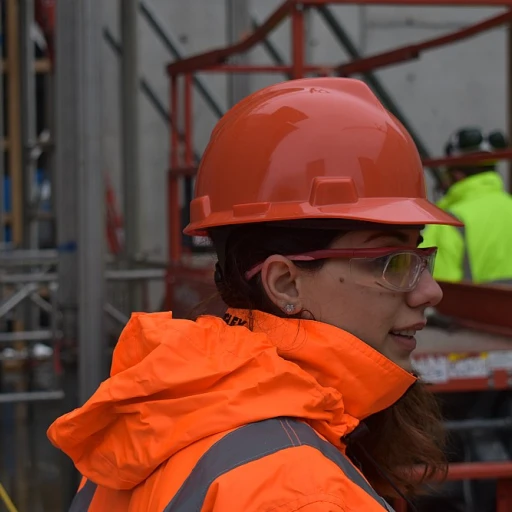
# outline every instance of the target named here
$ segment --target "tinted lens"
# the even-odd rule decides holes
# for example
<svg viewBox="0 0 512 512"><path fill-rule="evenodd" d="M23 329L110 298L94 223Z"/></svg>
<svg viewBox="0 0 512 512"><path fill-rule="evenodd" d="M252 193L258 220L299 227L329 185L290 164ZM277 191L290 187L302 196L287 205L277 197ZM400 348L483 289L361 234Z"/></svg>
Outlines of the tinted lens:
<svg viewBox="0 0 512 512"><path fill-rule="evenodd" d="M350 271L353 280L361 285L374 286L378 283L392 290L406 292L413 290L424 270L428 269L432 275L434 267L435 257L436 252L429 248L425 250L412 251L407 250L390 254L386 256L371 258L351 258L350 263Z"/></svg>
<svg viewBox="0 0 512 512"><path fill-rule="evenodd" d="M428 256L426 256L427 263L427 267L431 275L433 275L434 271L436 255L437 255L437 251L432 254Z"/></svg>
<svg viewBox="0 0 512 512"><path fill-rule="evenodd" d="M420 271L421 265L421 258L417 255L413 253L397 253L390 256L389 258L383 274L384 279L391 285L399 289L409 289L414 285Z"/></svg>

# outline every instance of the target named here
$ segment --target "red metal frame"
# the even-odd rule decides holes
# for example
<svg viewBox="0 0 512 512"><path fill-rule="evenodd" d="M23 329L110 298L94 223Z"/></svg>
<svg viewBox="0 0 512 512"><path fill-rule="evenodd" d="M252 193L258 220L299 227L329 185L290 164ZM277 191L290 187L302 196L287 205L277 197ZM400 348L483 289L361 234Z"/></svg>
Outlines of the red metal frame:
<svg viewBox="0 0 512 512"><path fill-rule="evenodd" d="M475 153L470 155L435 158L429 159L424 159L423 163L425 167L439 167L448 165L464 165L478 162L484 160L489 160L489 153L484 154L482 153ZM491 155L497 160L512 160L512 149L507 149L505 150L497 150Z"/></svg>
<svg viewBox="0 0 512 512"><path fill-rule="evenodd" d="M501 6L512 6L512 0L290 0L289 4L311 6L317 6L329 4L343 4L388 5L426 6L465 6L478 7Z"/></svg>
<svg viewBox="0 0 512 512"><path fill-rule="evenodd" d="M294 78L299 78L306 75L318 73L345 76L372 71L388 66L419 58L422 52L466 39L512 21L512 12L508 11L449 34L424 41L420 43L409 45L356 60L340 65L325 64L309 65L304 62L304 9L297 9L292 12L292 66L231 65L225 64L226 59L242 52L246 42L254 43L251 36L244 41L228 47L172 63L166 68L170 76L190 71L193 67L195 71L212 72L270 73L274 72L291 73ZM253 35L261 31L264 38L268 33L264 23ZM281 18L279 24L286 18ZM279 10L273 14L278 15Z"/></svg>
<svg viewBox="0 0 512 512"><path fill-rule="evenodd" d="M451 481L474 480L481 480L492 479L498 481L496 512L510 512L512 509L512 462L487 462L485 463L458 463L450 464L446 480ZM401 499L397 499L394 503L395 512L407 512L408 509L405 501Z"/></svg>
<svg viewBox="0 0 512 512"><path fill-rule="evenodd" d="M466 39L506 23L512 21L512 12L506 10L506 12L447 35L435 38L419 43L400 48L357 60L340 66L334 69L341 76L346 76L358 73L362 73L378 69L387 66L415 59L417 59L422 52Z"/></svg>
<svg viewBox="0 0 512 512"><path fill-rule="evenodd" d="M332 4L360 4L446 6L460 5L512 7L512 0L481 1L403 0L311 0L307 1L287 0L254 32L238 43L174 62L166 66L169 76L191 72L195 72L208 70L219 71L218 67L225 63L229 57L246 52L263 41L265 37L290 16L292 21L292 66L296 71L293 78L299 78L305 74L300 72L304 62L304 8ZM309 72L316 72L320 70L330 70L334 73L352 74L377 69L381 67L417 58L419 54L423 51L452 43L475 35L505 23L511 20L511 13L507 11L498 15L447 35L439 37L417 44L409 45L361 59L339 66L334 65L312 66ZM255 65L245 67L244 72L258 72L269 68L276 69L275 65L262 67Z"/></svg>
<svg viewBox="0 0 512 512"><path fill-rule="evenodd" d="M46 39L47 45L47 53L53 67L55 63L55 33L56 11L56 0L36 0L34 7L34 11L36 21L39 25Z"/></svg>
<svg viewBox="0 0 512 512"><path fill-rule="evenodd" d="M467 283L441 283L444 299L437 309L443 314L457 319L458 323L482 331L512 337L512 295L510 287L495 285L481 285L477 286Z"/></svg>

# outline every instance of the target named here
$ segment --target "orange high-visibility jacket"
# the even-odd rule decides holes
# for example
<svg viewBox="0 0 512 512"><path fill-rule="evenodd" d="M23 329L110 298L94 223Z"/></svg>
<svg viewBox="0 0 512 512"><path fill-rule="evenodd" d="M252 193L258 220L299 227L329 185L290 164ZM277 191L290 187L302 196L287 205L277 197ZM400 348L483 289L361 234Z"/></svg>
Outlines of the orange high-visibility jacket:
<svg viewBox="0 0 512 512"><path fill-rule="evenodd" d="M306 320L284 319L258 312L230 310L224 319L204 315L195 321L172 319L171 313L134 314L123 332L114 353L111 375L84 406L58 419L49 429L49 439L72 459L84 479L72 511L177 512L381 512L387 508L344 454L342 438L354 430L362 419L394 404L414 382L415 378L354 336L328 324Z"/></svg>

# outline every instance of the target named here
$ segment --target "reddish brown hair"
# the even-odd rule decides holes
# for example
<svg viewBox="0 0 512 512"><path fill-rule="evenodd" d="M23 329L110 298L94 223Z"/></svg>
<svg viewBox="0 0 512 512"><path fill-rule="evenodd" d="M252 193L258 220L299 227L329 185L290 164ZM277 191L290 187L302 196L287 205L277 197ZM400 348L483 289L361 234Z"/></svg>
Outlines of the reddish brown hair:
<svg viewBox="0 0 512 512"><path fill-rule="evenodd" d="M396 491L382 475L378 468L385 472L400 491L409 496L420 493L424 488L424 484L434 477L445 477L447 470L447 462L444 452L446 441L446 434L442 421L438 404L433 394L428 391L423 383L417 381L399 401L389 408L366 419L365 422L368 427L368 434L352 448L353 452L362 465L363 472L377 492L384 496L396 497ZM374 461L369 460L368 453Z"/></svg>
<svg viewBox="0 0 512 512"><path fill-rule="evenodd" d="M377 468L381 468L400 491L410 495L417 493L424 482L437 474L445 474L447 466L443 451L445 444L445 434L438 405L434 397L419 381L393 406L366 419L369 432L350 449L361 465L363 472L377 492L385 496L393 496L397 493ZM217 287L223 302L232 308L255 309L279 316L286 316L266 296L258 275L248 282L243 275L247 270L274 254L297 254L326 248L347 229L372 229L377 227L362 223L347 225L334 221L330 223L325 221L317 227L314 221L310 221L306 228L303 223L290 222L280 226L273 224L257 224L238 227L218 228L210 233L219 257L216 280ZM295 262L300 267L314 272L322 267L323 261ZM420 471L414 470L419 465Z"/></svg>

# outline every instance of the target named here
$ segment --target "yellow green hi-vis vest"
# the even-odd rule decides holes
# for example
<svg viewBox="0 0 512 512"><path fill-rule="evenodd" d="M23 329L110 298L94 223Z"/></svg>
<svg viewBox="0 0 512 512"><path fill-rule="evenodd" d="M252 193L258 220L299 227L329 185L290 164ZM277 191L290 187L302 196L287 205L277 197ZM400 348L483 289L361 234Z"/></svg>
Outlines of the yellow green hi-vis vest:
<svg viewBox="0 0 512 512"><path fill-rule="evenodd" d="M443 198L438 202L438 206L454 215L464 223L464 229L450 226L434 225L427 226L423 233L424 241L422 247L435 246L439 248L435 265L434 276L437 280L450 282L469 281L479 284L490 283L512 283L512 196L505 191L501 176L497 172L491 171L468 177L454 184Z"/></svg>

